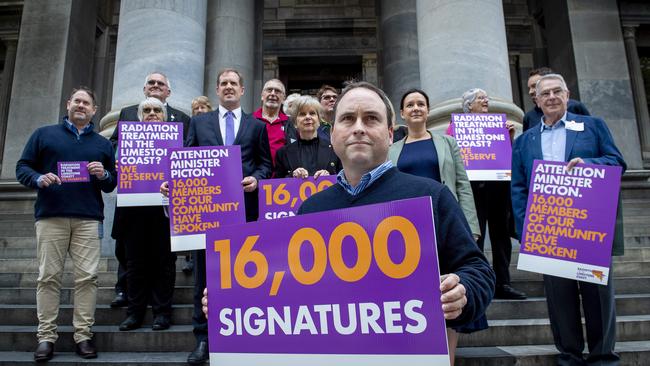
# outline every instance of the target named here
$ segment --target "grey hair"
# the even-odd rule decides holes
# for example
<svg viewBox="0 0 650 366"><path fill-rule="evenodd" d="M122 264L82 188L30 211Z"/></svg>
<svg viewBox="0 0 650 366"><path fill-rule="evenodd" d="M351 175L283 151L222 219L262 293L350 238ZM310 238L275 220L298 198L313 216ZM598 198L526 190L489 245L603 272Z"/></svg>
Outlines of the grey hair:
<svg viewBox="0 0 650 366"><path fill-rule="evenodd" d="M295 98L291 110L291 115L293 118L295 123L297 115L302 109L307 108L313 109L317 112L318 120L319 124L320 122L322 111L322 107L319 101L313 97L304 95L306 96L300 96Z"/></svg>
<svg viewBox="0 0 650 366"><path fill-rule="evenodd" d="M171 84L169 80L165 74L161 72L155 71L150 73L145 77L144 86L146 87L148 80L149 82L149 77L154 74L158 74L162 76L163 76L164 79L166 84L167 84L168 89L172 90Z"/></svg>
<svg viewBox="0 0 650 366"><path fill-rule="evenodd" d="M549 74L542 76L537 82L535 88L537 97L538 96L540 95L540 85L541 81L549 79L553 79L558 80L561 82L561 86L564 91L568 91L568 88L564 79L560 74Z"/></svg>
<svg viewBox="0 0 650 366"><path fill-rule="evenodd" d="M479 93L483 93L487 95L487 91L486 93L483 89L477 88L473 88L463 93L462 98L462 108L464 113L470 113L470 106L476 99Z"/></svg>
<svg viewBox="0 0 650 366"><path fill-rule="evenodd" d="M143 112L143 108L148 106L153 107L160 107L163 113L163 121L167 121L167 109L165 106L159 99L151 97L149 97L139 103L138 107L137 114L139 121L142 121L144 117Z"/></svg>
<svg viewBox="0 0 650 366"><path fill-rule="evenodd" d="M301 96L302 95L298 93L295 93L288 95L283 104L283 111L284 113L290 115L293 111L291 110L290 112L289 108L289 104L290 104L295 100Z"/></svg>

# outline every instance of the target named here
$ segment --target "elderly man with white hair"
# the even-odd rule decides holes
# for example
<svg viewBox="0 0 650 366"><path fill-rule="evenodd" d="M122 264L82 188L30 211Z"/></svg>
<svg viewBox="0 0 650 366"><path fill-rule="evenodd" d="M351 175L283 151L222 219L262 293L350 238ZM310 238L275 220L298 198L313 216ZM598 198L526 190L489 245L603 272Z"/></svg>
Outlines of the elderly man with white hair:
<svg viewBox="0 0 650 366"><path fill-rule="evenodd" d="M533 163L535 159L566 162L568 171L579 164L618 165L625 170L626 164L620 152L614 143L611 133L602 119L567 112L569 91L561 75L551 74L540 77L536 86L536 99L544 114L540 123L526 131L514 143L512 157L512 201L517 233L521 240ZM610 276L606 286L547 275L543 275L550 322L555 344L559 352L558 365L619 365L621 358L614 352L616 336L616 323L614 290ZM580 301L583 307L589 352L586 360L583 355L584 343L580 307ZM613 255L622 254L623 239L614 235ZM622 225L617 225L616 231L622 230Z"/></svg>
<svg viewBox="0 0 650 366"><path fill-rule="evenodd" d="M185 113L170 106L167 102L172 90L171 83L164 73L157 71L149 73L145 78L143 88L143 93L146 98L154 98L160 101L165 110L165 118L162 120L173 122L183 122L183 133L185 138L189 129L190 117ZM110 306L114 308L126 306L128 302L126 294L128 287L126 276L126 262L124 245L114 230L111 234L112 238L116 240L115 249L115 255L119 263L118 272L118 278L115 287L116 295ZM124 108L120 112L118 121L138 121L142 120L138 114L138 103ZM110 139L113 148L117 150L118 130L116 127Z"/></svg>

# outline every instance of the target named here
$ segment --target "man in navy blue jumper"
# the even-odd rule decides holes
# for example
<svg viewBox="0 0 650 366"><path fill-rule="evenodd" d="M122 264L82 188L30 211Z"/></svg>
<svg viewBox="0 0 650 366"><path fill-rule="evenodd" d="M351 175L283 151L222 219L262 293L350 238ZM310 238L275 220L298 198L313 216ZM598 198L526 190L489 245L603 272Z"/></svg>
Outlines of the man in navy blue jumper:
<svg viewBox="0 0 650 366"><path fill-rule="evenodd" d="M393 138L392 115L389 101L384 92L370 83L361 82L350 85L343 90L334 109L334 121L331 131L331 142L337 155L341 160L344 169L337 176L337 184L311 197L302 204L299 213L310 213L418 197L430 197L432 201L441 277L442 308L448 327L469 323L484 313L494 294L495 274L476 244L462 210L451 192L443 185L433 180L399 172L388 159L388 150Z"/></svg>
<svg viewBox="0 0 650 366"><path fill-rule="evenodd" d="M96 111L95 97L92 90L82 87L73 91L67 103L67 114L59 124L39 128L31 136L16 167L16 178L24 185L38 190L35 206L37 253L39 264L36 299L39 322L37 336L39 344L34 354L35 361L46 361L52 358L54 345L58 337L55 323L59 309L61 281L66 256L69 252L74 265L74 307L73 322L76 351L82 358L97 358L97 353L92 338L91 328L94 323L97 292L97 274L100 255L100 233L104 207L101 192L111 192L116 186L115 160L112 147L109 141L94 131L91 120ZM57 162L86 162L89 180L85 182L63 182L58 174Z"/></svg>

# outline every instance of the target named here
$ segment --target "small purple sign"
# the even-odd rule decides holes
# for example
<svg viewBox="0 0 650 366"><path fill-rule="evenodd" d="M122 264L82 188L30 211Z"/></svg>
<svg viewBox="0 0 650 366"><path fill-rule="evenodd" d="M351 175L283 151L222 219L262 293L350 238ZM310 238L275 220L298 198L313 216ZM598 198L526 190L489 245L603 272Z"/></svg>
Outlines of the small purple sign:
<svg viewBox="0 0 650 366"><path fill-rule="evenodd" d="M90 177L89 172L87 166L89 161L63 161L61 162L57 162L58 171L58 175L62 183L83 182L90 182Z"/></svg>
<svg viewBox="0 0 650 366"><path fill-rule="evenodd" d="M161 184L167 180L165 158L170 148L178 148L183 146L183 123L169 122L130 122L120 121L117 128L119 129L117 150L118 162L117 206L158 206L163 205L164 201L160 191Z"/></svg>
<svg viewBox="0 0 650 366"><path fill-rule="evenodd" d="M229 225L245 223L245 211L243 187L241 183L242 179L241 152L239 144L230 146L169 149L168 175L170 178L170 226L172 251L206 249L206 232L210 229L214 229Z"/></svg>
<svg viewBox="0 0 650 366"><path fill-rule="evenodd" d="M511 176L511 143L506 125L507 118L505 114L478 113L460 114L453 113L452 116L451 133L457 141L464 164L470 181L483 181L487 180L508 181Z"/></svg>
<svg viewBox="0 0 650 366"><path fill-rule="evenodd" d="M271 220L284 217L295 216L303 201L312 195L329 187L336 183L336 175L330 175L317 178L309 177L305 179L299 178L288 178L260 180L259 185L259 220Z"/></svg>
<svg viewBox="0 0 650 366"><path fill-rule="evenodd" d="M570 173L565 170L568 163L534 160L528 200L518 264L518 269L606 285L608 280L622 168L618 166L580 164L573 168Z"/></svg>
<svg viewBox="0 0 650 366"><path fill-rule="evenodd" d="M272 364L277 365L386 365L400 363L411 365L449 365L445 323L440 300L438 258L430 197L419 198L290 217L277 221L260 221L208 231L207 274L209 301L209 346L212 365Z"/></svg>

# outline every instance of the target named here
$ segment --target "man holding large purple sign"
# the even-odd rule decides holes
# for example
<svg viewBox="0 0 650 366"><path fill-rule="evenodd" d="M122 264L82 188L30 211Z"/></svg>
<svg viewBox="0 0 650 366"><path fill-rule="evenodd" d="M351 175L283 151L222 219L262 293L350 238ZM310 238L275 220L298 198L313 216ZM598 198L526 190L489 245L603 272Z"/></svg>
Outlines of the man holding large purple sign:
<svg viewBox="0 0 650 366"><path fill-rule="evenodd" d="M399 172L388 159L388 150L392 140L392 109L385 93L370 83L361 82L351 84L344 89L335 107L335 121L332 128L332 144L343 165L343 169L337 176L337 184L307 199L300 208L299 214L319 212L419 197L429 197L432 203L436 242L441 274L439 285L437 279L432 279L441 291L441 309L449 327L462 325L472 321L483 315L493 296L495 276L487 261L474 242L469 226L461 209L451 192L443 185L430 179ZM203 300L206 313L208 300L204 296Z"/></svg>
<svg viewBox="0 0 650 366"><path fill-rule="evenodd" d="M610 132L602 119L567 113L567 104L569 97L569 92L562 75L550 74L540 78L536 86L537 101L544 114L540 125L527 131L516 140L513 148L512 185L512 201L518 235L521 240L529 193L529 185L533 170L533 162L536 158L551 161L568 162L566 169L569 173L576 166L591 164L621 166L625 171L626 165L620 152L615 145ZM614 352L616 335L616 321L614 292L610 275L606 286L547 275L544 275L544 284L547 300L549 316L555 344L560 353L558 363L562 365L577 364L586 364L583 355L584 344L579 303L582 301L589 345L589 355L586 363L602 365L618 365L621 358ZM622 249L622 240L614 243L613 254Z"/></svg>
<svg viewBox="0 0 650 366"><path fill-rule="evenodd" d="M369 83L355 83L347 87L342 93L335 107L335 119L331 133L332 144L343 165L343 169L337 176L338 184L309 198L300 208L299 213L309 213L417 197L432 197L437 246L441 267L442 280L440 287L442 294L442 308L449 327L464 325L482 316L494 293L494 273L475 243L465 217L453 194L443 185L433 180L399 172L388 159L388 152L392 137L392 111L384 92Z"/></svg>

